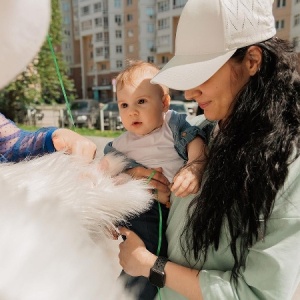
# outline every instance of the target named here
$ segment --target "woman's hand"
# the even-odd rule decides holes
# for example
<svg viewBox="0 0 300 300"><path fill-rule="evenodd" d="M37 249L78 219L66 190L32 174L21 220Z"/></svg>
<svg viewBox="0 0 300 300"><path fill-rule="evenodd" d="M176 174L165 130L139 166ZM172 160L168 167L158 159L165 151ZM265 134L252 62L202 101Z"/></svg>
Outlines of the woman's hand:
<svg viewBox="0 0 300 300"><path fill-rule="evenodd" d="M57 151L64 151L67 153L76 155L80 156L84 158L89 162L93 160L95 156L97 147L92 141L86 138L71 130L62 128L54 131L52 135L52 139L54 146Z"/></svg>
<svg viewBox="0 0 300 300"><path fill-rule="evenodd" d="M168 180L162 173L162 168L146 169L148 168L140 167L136 167L126 171L126 173L133 177L134 178L139 179L143 179L147 180L153 173L154 170L155 172L148 184L152 187L151 188L150 192L155 195L154 198L161 203L164 204L168 203L170 198L170 191L169 184L170 184ZM155 192L152 192L154 188Z"/></svg>
<svg viewBox="0 0 300 300"><path fill-rule="evenodd" d="M126 273L132 276L140 276L149 277L150 270L154 263L157 257L146 249L144 242L132 231L124 227L120 227L119 231L122 236L126 238L123 242L120 243L119 248L120 249L119 256L119 262L123 269Z"/></svg>

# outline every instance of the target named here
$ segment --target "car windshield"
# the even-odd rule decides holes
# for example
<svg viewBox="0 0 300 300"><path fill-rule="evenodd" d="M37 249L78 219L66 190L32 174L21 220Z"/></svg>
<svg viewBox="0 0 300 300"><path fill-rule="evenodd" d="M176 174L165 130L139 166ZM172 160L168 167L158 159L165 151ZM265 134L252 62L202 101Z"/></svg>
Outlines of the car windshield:
<svg viewBox="0 0 300 300"><path fill-rule="evenodd" d="M82 101L75 101L77 102L73 102L71 105L71 110L83 110L88 108L88 102Z"/></svg>
<svg viewBox="0 0 300 300"><path fill-rule="evenodd" d="M183 105L185 104L177 104L171 103L170 105L170 109L178 112L179 113L186 113L187 111L185 106Z"/></svg>
<svg viewBox="0 0 300 300"><path fill-rule="evenodd" d="M118 110L118 106L117 102L109 102L111 103L107 103L103 109L105 111L112 111L117 112Z"/></svg>

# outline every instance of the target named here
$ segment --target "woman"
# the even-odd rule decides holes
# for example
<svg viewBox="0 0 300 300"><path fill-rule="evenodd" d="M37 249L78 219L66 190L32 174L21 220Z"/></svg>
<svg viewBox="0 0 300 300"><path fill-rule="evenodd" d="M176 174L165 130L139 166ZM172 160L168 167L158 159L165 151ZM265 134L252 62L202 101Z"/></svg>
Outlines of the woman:
<svg viewBox="0 0 300 300"><path fill-rule="evenodd" d="M218 122L209 139L209 151L206 170L199 194L189 202L177 199L172 203L169 216L167 234L169 246L168 252L169 260L158 258L146 250L142 241L128 229L120 228L120 233L127 238L120 245L119 263L127 273L133 276L145 276L159 287L166 286L160 290L161 299L291 299L299 282L300 254L300 78L296 68L297 57L288 43L276 38L272 10L272 1L221 1L189 0L184 8L177 28L175 56L152 81L172 88L184 90L186 99L195 99L203 110L206 118ZM152 170L139 170L135 172L146 175Z"/></svg>

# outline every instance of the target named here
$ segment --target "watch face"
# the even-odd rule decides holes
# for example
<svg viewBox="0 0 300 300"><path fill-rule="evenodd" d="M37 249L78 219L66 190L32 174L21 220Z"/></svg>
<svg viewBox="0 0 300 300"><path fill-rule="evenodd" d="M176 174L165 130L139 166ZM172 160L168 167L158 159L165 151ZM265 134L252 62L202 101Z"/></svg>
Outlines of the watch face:
<svg viewBox="0 0 300 300"><path fill-rule="evenodd" d="M160 288L164 287L165 283L165 273L163 272L161 272L155 269L151 269L150 273L149 280L152 284Z"/></svg>

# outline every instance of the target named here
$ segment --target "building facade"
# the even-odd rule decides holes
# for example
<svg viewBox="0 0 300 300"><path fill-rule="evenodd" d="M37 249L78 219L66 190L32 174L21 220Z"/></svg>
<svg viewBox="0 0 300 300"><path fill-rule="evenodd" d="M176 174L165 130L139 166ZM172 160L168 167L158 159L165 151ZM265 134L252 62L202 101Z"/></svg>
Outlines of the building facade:
<svg viewBox="0 0 300 300"><path fill-rule="evenodd" d="M187 0L61 0L61 4L63 16L63 31L65 37L62 46L63 55L70 68L70 75L74 80L79 97L94 98L101 102L105 102L115 99L114 79L130 59L140 59L154 63L161 67L170 60L174 53L175 34L180 14ZM273 6L276 27L278 37L290 40L294 45L296 50L300 53L300 0L275 0Z"/></svg>

